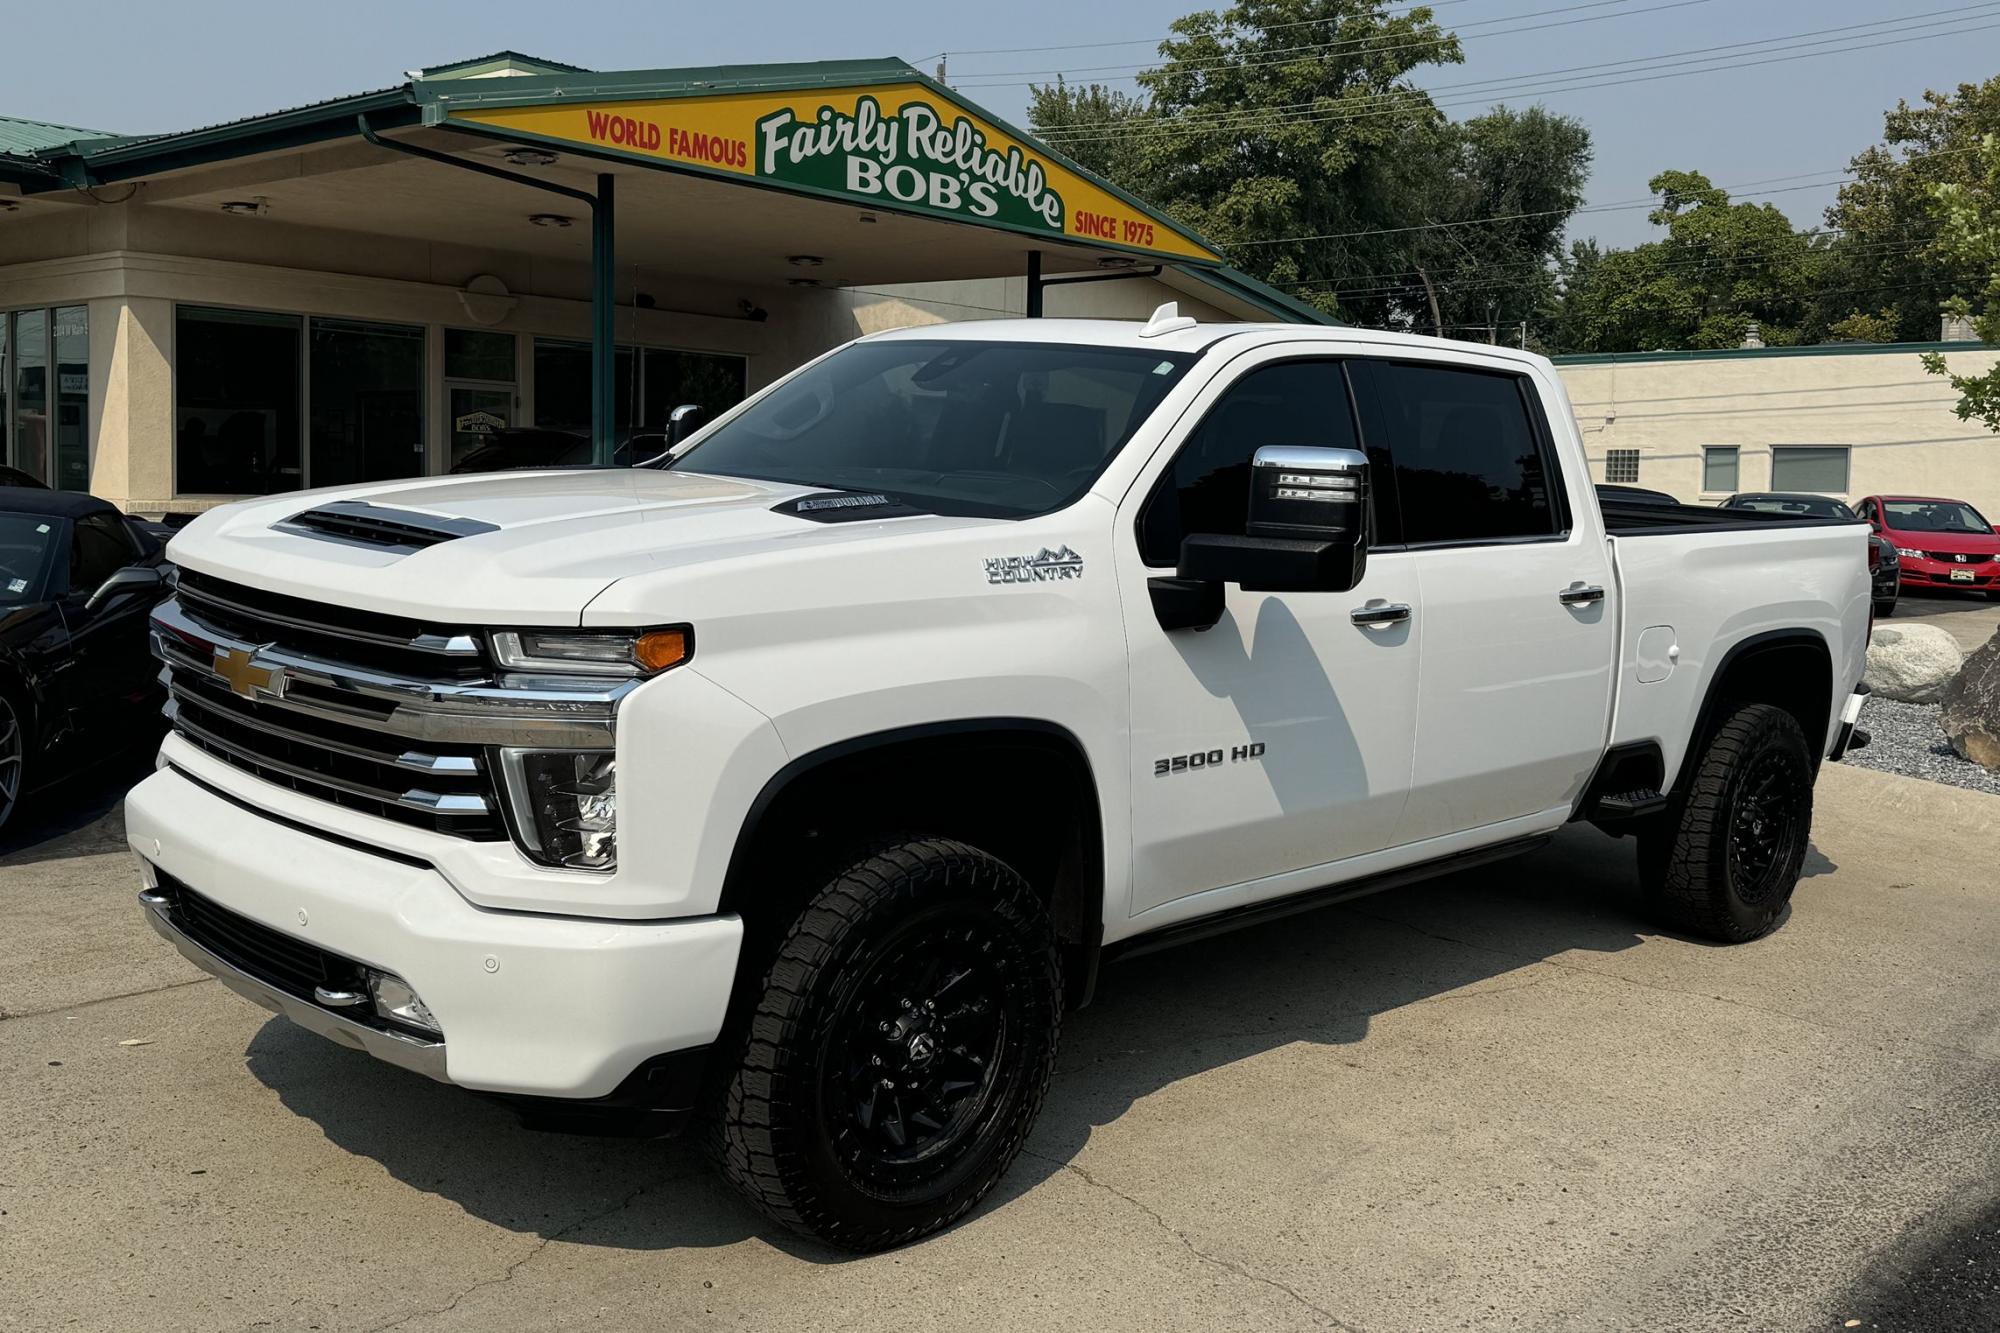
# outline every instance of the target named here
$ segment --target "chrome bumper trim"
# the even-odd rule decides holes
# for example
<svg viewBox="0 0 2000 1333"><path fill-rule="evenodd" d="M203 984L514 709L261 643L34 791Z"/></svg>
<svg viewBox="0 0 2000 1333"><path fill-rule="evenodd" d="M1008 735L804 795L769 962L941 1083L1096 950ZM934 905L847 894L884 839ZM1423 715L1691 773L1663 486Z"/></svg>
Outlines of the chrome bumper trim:
<svg viewBox="0 0 2000 1333"><path fill-rule="evenodd" d="M216 978L234 992L316 1034L440 1082L447 1082L445 1044L365 1025L277 989L227 963L182 932L168 917L165 895L149 892L139 895L149 924L190 962Z"/></svg>
<svg viewBox="0 0 2000 1333"><path fill-rule="evenodd" d="M1840 716L1840 723L1833 745L1826 756L1829 761L1838 763L1851 746L1861 712L1873 688L1864 682L1857 685L1844 704Z"/></svg>
<svg viewBox="0 0 2000 1333"><path fill-rule="evenodd" d="M203 623L175 599L167 599L152 611L152 651L170 666L228 681L217 668L218 655L231 658L244 685L230 684L245 698L334 722L361 726L415 740L495 745L594 748L611 744L618 702L641 682L634 679L604 680L578 676L526 676L497 681L426 680L383 673L243 640ZM293 683L352 696L357 707L312 695L288 693Z"/></svg>

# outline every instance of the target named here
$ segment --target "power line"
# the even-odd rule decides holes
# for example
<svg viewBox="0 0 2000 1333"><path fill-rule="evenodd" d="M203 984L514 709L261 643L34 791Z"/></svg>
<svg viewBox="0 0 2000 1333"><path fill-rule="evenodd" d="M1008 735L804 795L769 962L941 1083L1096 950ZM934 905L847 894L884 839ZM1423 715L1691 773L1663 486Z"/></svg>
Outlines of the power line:
<svg viewBox="0 0 2000 1333"><path fill-rule="evenodd" d="M1884 32L1807 41L1808 32L1730 46L1764 46L1769 50L1715 58L1710 53L1731 47L1716 47L1668 54L1697 57L1664 64L1705 66L1664 73L1632 73L1590 81L1582 72L1603 66L1582 66L1457 85L1442 85L1433 90L1411 87L1357 98L1317 114L1285 116L1284 126L1339 123L1418 109L1455 107L1487 102L1499 98L1555 94L1749 68L1988 30L1999 23L1891 38ZM1248 127L1282 112L1308 109L1322 102L1205 115L1140 116L1117 127L1081 127L1075 130L1054 129L1042 134L1052 145L1063 146L1102 140L1159 137L1178 133L1184 123L1198 132L1209 127L1221 132ZM1893 26L1887 32L1908 32L1910 28L1938 28L1991 16L1997 6L1989 3L1963 7L1983 11L1914 25L1907 18L1853 26L1849 28ZM1467 91L1466 95L1436 102L1432 92ZM1540 86L1505 87L1551 76L1556 82ZM1660 70L1664 65L1656 57L1645 61L1646 70ZM1806 50L1810 47L1832 47L1826 50Z"/></svg>
<svg viewBox="0 0 2000 1333"><path fill-rule="evenodd" d="M1031 47L974 49L939 53L964 56L993 54L1021 54L1055 50L1099 49L1127 45L1152 44L1175 39L1176 34L1169 33L1161 36L1088 43L1065 44ZM1324 17L1269 25L1259 31L1270 32L1305 26L1319 25L1328 22ZM1469 2L1469 0L1431 0L1427 4L1410 6L1434 9ZM1507 16L1501 19L1485 20L1467 26L1506 21L1510 18L1531 17L1533 14ZM1410 9L1390 11L1385 17L1404 17ZM1561 12L1553 10L1535 13Z"/></svg>
<svg viewBox="0 0 2000 1333"><path fill-rule="evenodd" d="M1717 53L1761 47L1789 50L1832 43L1806 40L1868 29L1910 30L1914 20L1932 19L1915 27L1938 27L1986 16L1999 7L1989 1L1880 20L1784 34L1768 38L1532 72L1519 75L1389 91L1354 100L1364 104L1429 98L1435 94L1480 91L1481 99L1506 92L1506 86L1549 78L1569 83L1567 76L1636 64L1658 70L1662 59L1713 56ZM1275 112L1310 110L1330 100L1323 98L1271 107L1201 115L1184 113L1154 119L1220 127L1250 122ZM1103 137L1122 137L1131 132L1147 132L1157 127L1143 122L1114 129L1092 126L1073 130L1053 129L1044 136L1052 142L1080 142ZM1685 64L1704 63L1689 59Z"/></svg>
<svg viewBox="0 0 2000 1333"><path fill-rule="evenodd" d="M1269 59L1264 56L1285 57L1287 53L1321 52L1329 54L1352 47L1359 53L1375 55L1407 50L1435 48L1459 38L1457 32L1441 32L1441 36L1391 45L1379 45L1381 37L1364 37L1253 53L1259 58L1241 61L1228 57L1182 62L1174 67L1198 72L1210 68L1245 69L1296 63L1297 56ZM996 80L1017 75L1059 75L1106 74L1112 77L1130 77L1114 71L1143 71L1160 67L1158 62L1091 67L981 72L955 82L955 86L966 88L1027 86L1020 82L980 82L989 75ZM1712 0L1669 0L1643 8L1537 24L1528 24L1474 35L1471 40L1501 35L1537 31L1704 4ZM1630 4L1633 0L1599 0L1595 3L1537 12L1559 13L1614 4Z"/></svg>

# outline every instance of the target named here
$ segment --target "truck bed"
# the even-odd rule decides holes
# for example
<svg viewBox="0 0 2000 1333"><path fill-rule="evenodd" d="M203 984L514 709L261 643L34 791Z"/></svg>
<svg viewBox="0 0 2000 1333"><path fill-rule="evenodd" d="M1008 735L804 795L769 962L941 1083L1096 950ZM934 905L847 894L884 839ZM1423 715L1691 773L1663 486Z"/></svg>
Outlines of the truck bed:
<svg viewBox="0 0 2000 1333"><path fill-rule="evenodd" d="M1768 531L1774 526L1815 527L1861 525L1861 520L1830 517L1815 517L1747 509L1724 509L1701 505L1667 505L1599 499L1607 531L1620 537L1686 533L1692 530L1720 532L1735 531Z"/></svg>

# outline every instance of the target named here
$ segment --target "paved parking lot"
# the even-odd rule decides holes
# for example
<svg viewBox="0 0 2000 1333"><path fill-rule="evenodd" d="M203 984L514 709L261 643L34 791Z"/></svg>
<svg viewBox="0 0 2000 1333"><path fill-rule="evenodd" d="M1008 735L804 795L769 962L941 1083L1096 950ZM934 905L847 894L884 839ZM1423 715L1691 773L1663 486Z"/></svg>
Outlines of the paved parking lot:
<svg viewBox="0 0 2000 1333"><path fill-rule="evenodd" d="M1984 644L2000 626L2000 603L1992 602L1978 595L1942 593L1918 594L1905 592L1900 598L1894 618L1881 624L1923 623L1937 625L1950 631L1967 653Z"/></svg>
<svg viewBox="0 0 2000 1333"><path fill-rule="evenodd" d="M692 1146L535 1136L486 1103L324 1043L246 1004L185 966L141 924L114 814L7 855L0 882L0 1329L918 1328L1816 1329L1888 1307L1868 1279L1992 1202L2000 1159L2000 890L1991 871L2000 799L1834 766L1821 781L1815 850L1789 920L1765 942L1724 950L1657 933L1636 909L1628 846L1584 828L1529 859L1111 968L1099 1003L1072 1020L1043 1124L999 1195L956 1231L899 1253L854 1260L769 1229L711 1178Z"/></svg>

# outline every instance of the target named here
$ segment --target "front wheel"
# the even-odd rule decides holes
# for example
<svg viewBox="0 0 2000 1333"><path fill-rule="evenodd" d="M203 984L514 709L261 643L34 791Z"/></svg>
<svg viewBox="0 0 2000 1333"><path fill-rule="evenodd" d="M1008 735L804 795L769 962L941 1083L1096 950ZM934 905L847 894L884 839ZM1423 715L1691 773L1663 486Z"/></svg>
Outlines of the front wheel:
<svg viewBox="0 0 2000 1333"><path fill-rule="evenodd" d="M1873 605L1874 616L1878 619L1885 619L1893 616L1897 606L1897 599L1891 598L1889 599L1875 601Z"/></svg>
<svg viewBox="0 0 2000 1333"><path fill-rule="evenodd" d="M1811 823L1814 771L1810 749L1796 719L1775 705L1753 704L1737 708L1714 732L1703 750L1686 761L1695 765L1690 783L1638 842L1642 881L1669 924L1720 942L1737 943L1757 938L1772 930L1796 887L1807 849Z"/></svg>
<svg viewBox="0 0 2000 1333"><path fill-rule="evenodd" d="M968 845L940 839L917 839L889 846L846 867L820 889L779 948L724 1089L712 1140L725 1174L760 1209L785 1225L842 1248L867 1252L903 1244L945 1227L969 1211L993 1186L1018 1154L1041 1106L1053 1066L1060 1018L1059 967L1047 913L1029 885L1005 863Z"/></svg>
<svg viewBox="0 0 2000 1333"><path fill-rule="evenodd" d="M4 692L0 692L0 828L4 828L14 816L26 789L25 781L29 755L29 740L27 732L25 711Z"/></svg>

